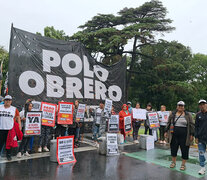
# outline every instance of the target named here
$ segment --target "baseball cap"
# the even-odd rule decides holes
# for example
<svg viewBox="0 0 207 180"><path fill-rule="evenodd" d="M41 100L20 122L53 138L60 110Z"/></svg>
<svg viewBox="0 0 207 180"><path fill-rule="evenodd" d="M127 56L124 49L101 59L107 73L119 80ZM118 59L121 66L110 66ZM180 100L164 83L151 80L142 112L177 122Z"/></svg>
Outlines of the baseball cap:
<svg viewBox="0 0 207 180"><path fill-rule="evenodd" d="M129 101L126 103L131 105L132 103Z"/></svg>
<svg viewBox="0 0 207 180"><path fill-rule="evenodd" d="M4 100L12 100L12 97L10 95L6 95L4 98Z"/></svg>
<svg viewBox="0 0 207 180"><path fill-rule="evenodd" d="M185 105L184 101L180 101L176 104L178 105L182 105L185 106Z"/></svg>
<svg viewBox="0 0 207 180"><path fill-rule="evenodd" d="M200 100L199 100L198 104L205 103L206 104L207 103L206 100L202 99Z"/></svg>

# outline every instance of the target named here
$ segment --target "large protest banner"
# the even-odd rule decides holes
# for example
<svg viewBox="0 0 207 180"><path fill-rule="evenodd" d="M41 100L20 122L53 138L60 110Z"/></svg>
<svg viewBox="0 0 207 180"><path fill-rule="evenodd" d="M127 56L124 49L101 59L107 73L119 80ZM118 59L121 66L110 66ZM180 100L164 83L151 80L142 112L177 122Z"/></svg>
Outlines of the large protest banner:
<svg viewBox="0 0 207 180"><path fill-rule="evenodd" d="M42 112L34 111L36 112L27 112L26 116L25 125L24 135L27 136L40 135L41 133L41 124L42 116Z"/></svg>
<svg viewBox="0 0 207 180"><path fill-rule="evenodd" d="M73 124L73 103L69 102L59 102L58 105L58 118L57 123L60 124Z"/></svg>
<svg viewBox="0 0 207 180"><path fill-rule="evenodd" d="M98 62L89 55L85 48L81 43L73 41L66 41L54 39L31 33L12 27L11 34L9 56L9 87L8 92L13 98L13 102L15 106L20 107L24 104L27 99L33 98L37 101L43 101L57 104L59 101L72 102L76 99L80 100L84 104L95 105L99 104L100 100L104 100L107 98L112 100L115 106L120 107L125 101L126 60L124 58L112 66L108 66Z"/></svg>
<svg viewBox="0 0 207 180"><path fill-rule="evenodd" d="M57 158L58 164L63 165L61 164L66 164L76 162L76 160L74 154L74 136L65 136L63 137L57 137Z"/></svg>
<svg viewBox="0 0 207 180"><path fill-rule="evenodd" d="M46 103L47 102L42 102L41 106L42 116L42 125L54 127L55 125L55 120L56 116L57 106L56 104Z"/></svg>
<svg viewBox="0 0 207 180"><path fill-rule="evenodd" d="M161 127L160 126L157 112L150 112L149 114L148 112L148 116L150 127L150 129L157 128Z"/></svg>

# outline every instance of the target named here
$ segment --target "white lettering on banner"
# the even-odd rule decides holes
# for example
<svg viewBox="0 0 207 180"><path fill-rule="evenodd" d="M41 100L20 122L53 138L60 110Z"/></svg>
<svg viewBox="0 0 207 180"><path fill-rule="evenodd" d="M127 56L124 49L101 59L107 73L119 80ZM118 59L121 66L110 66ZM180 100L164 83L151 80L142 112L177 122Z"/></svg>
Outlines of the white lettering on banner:
<svg viewBox="0 0 207 180"><path fill-rule="evenodd" d="M92 72L89 68L89 64L88 59L86 56L83 56L84 64L84 76L91 77L93 78L94 76L93 70Z"/></svg>
<svg viewBox="0 0 207 180"><path fill-rule="evenodd" d="M82 94L81 94L80 90L82 87L82 83L80 79L74 77L72 78L67 77L66 80L66 97L69 98L74 98L73 94L74 95L75 95L76 98L83 98Z"/></svg>
<svg viewBox="0 0 207 180"><path fill-rule="evenodd" d="M58 77L60 76L48 75L46 76L47 80L47 96L50 97L61 97L63 96L65 91L64 90L62 87L63 83L63 82L62 78Z"/></svg>
<svg viewBox="0 0 207 180"><path fill-rule="evenodd" d="M48 72L50 73L51 71L51 67L58 67L60 65L61 59L58 53L54 51L46 50L43 49L43 53L42 51L43 57L43 71Z"/></svg>
<svg viewBox="0 0 207 180"><path fill-rule="evenodd" d="M67 54L63 57L62 62L62 67L65 72L70 75L78 75L82 70L82 62L79 56L75 54L69 53L71 54ZM73 68L70 67L70 63L72 61L75 63L75 67Z"/></svg>
<svg viewBox="0 0 207 180"><path fill-rule="evenodd" d="M31 71L26 71L22 73L19 78L19 86L22 91L26 94L36 96L34 95L38 95L42 93L44 89L44 81L42 77L37 72ZM30 87L29 84L29 80L34 80L35 82L35 87Z"/></svg>
<svg viewBox="0 0 207 180"><path fill-rule="evenodd" d="M67 77L64 79L56 75L46 74L46 82L44 82L44 78L38 73L33 71L26 71L21 74L19 78L19 86L22 91L26 94L32 96L40 95L46 87L46 96L49 97L61 98L65 94L67 98L76 98L83 99L81 98L95 99L99 99L97 100L109 98L114 101L120 101L122 97L122 91L120 87L116 85L112 85L108 87L102 82L106 82L110 72L98 65L91 66L91 70L87 57L83 55L83 63L79 56L75 54L71 53L64 55L61 63L61 57L57 52L49 50L43 50L42 54L43 64L43 71L50 73L52 72L51 68L57 67L61 65L64 72L69 75L74 76L79 74L84 71L83 76L84 74L83 83L80 78L74 77ZM94 81L94 73L98 79ZM36 83L30 84L31 79Z"/></svg>
<svg viewBox="0 0 207 180"><path fill-rule="evenodd" d="M93 91L93 79L84 78L84 96L85 98L94 99L94 93L92 93Z"/></svg>

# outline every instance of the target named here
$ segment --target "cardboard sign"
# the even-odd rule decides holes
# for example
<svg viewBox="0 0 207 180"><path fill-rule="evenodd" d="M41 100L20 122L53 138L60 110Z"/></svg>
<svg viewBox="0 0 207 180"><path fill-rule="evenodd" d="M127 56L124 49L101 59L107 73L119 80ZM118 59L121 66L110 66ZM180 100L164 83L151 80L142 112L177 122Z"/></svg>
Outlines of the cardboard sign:
<svg viewBox="0 0 207 180"><path fill-rule="evenodd" d="M150 112L152 113L148 113L149 125L150 123L150 129L157 128L161 127L160 126L158 118L158 116L157 112Z"/></svg>
<svg viewBox="0 0 207 180"><path fill-rule="evenodd" d="M55 121L57 106L56 104L46 103L47 102L42 102L41 106L42 116L42 125L54 127L55 125Z"/></svg>
<svg viewBox="0 0 207 180"><path fill-rule="evenodd" d="M131 132L132 131L132 127L131 116L128 116L124 117L124 129L125 133Z"/></svg>
<svg viewBox="0 0 207 180"><path fill-rule="evenodd" d="M74 136L65 136L63 137L57 137L57 158L58 164L63 165L61 164L66 164L76 162L76 160L74 154Z"/></svg>
<svg viewBox="0 0 207 180"><path fill-rule="evenodd" d="M106 135L107 139L107 155L110 155L108 156L113 155L117 155L119 154L117 141L118 137L117 139L117 134L107 133L107 137Z"/></svg>
<svg viewBox="0 0 207 180"><path fill-rule="evenodd" d="M57 123L60 124L73 124L73 103L67 102L59 102L58 107L58 119Z"/></svg>
<svg viewBox="0 0 207 180"><path fill-rule="evenodd" d="M38 111L33 112L31 111L32 112L27 112L26 117L25 124L25 128L24 135L27 136L41 135L41 124L42 116L42 112L38 112Z"/></svg>
<svg viewBox="0 0 207 180"><path fill-rule="evenodd" d="M144 109L139 109L133 108L132 110L133 114L133 118L136 119L146 120L146 110Z"/></svg>
<svg viewBox="0 0 207 180"><path fill-rule="evenodd" d="M111 115L111 117L108 121L108 132L119 132L119 115Z"/></svg>
<svg viewBox="0 0 207 180"><path fill-rule="evenodd" d="M111 115L112 104L112 100L108 99L105 99L105 101L104 112L106 117L110 117Z"/></svg>
<svg viewBox="0 0 207 180"><path fill-rule="evenodd" d="M170 113L169 111L162 111L164 112L160 111L158 112L160 121L166 123L168 122L168 120Z"/></svg>
<svg viewBox="0 0 207 180"><path fill-rule="evenodd" d="M81 121L79 120L84 119L85 112L86 106L85 104L79 104L76 116L76 121Z"/></svg>
<svg viewBox="0 0 207 180"><path fill-rule="evenodd" d="M41 102L37 101L32 101L32 106L33 104L32 111L41 111Z"/></svg>

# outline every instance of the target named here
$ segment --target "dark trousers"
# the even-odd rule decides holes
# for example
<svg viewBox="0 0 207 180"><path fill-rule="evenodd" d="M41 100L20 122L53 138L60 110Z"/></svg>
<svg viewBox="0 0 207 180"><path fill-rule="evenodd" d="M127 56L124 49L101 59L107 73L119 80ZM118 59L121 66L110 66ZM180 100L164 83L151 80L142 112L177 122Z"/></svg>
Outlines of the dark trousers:
<svg viewBox="0 0 207 180"><path fill-rule="evenodd" d="M26 153L27 150L28 152L28 148L30 141L31 137L23 137L23 138L20 144L19 149L19 150L17 151Z"/></svg>
<svg viewBox="0 0 207 180"><path fill-rule="evenodd" d="M9 130L0 130L0 154L2 151L2 149L6 143L7 139L8 133ZM6 154L7 158L9 155L11 158L11 149L6 149Z"/></svg>
<svg viewBox="0 0 207 180"><path fill-rule="evenodd" d="M50 136L50 133L51 127L47 126L42 126L41 129L41 137L40 135L38 144L39 146L43 146L43 147L48 145L49 140Z"/></svg>
<svg viewBox="0 0 207 180"><path fill-rule="evenodd" d="M141 125L141 122L132 122L133 128L133 140L137 140L138 134L139 129Z"/></svg>
<svg viewBox="0 0 207 180"><path fill-rule="evenodd" d="M182 159L187 160L189 156L189 146L186 146L187 130L187 128L185 127L176 127L175 125L174 130L174 132L172 136L171 145L170 143L171 151L171 156L176 158L177 154L179 148L180 146L182 157Z"/></svg>
<svg viewBox="0 0 207 180"><path fill-rule="evenodd" d="M77 127L69 127L68 130L68 135L74 135L74 141L77 142L78 142L80 129L77 125Z"/></svg>
<svg viewBox="0 0 207 180"><path fill-rule="evenodd" d="M149 135L152 135L152 129L149 128L149 126L145 125L145 134L146 136L149 129Z"/></svg>
<svg viewBox="0 0 207 180"><path fill-rule="evenodd" d="M164 134L165 132L165 126L161 125L160 126L159 130L160 132L160 140L163 141L165 140Z"/></svg>
<svg viewBox="0 0 207 180"><path fill-rule="evenodd" d="M57 126L55 130L55 136L56 138L60 136L65 136L66 128L66 127L61 126L63 125L57 124Z"/></svg>

